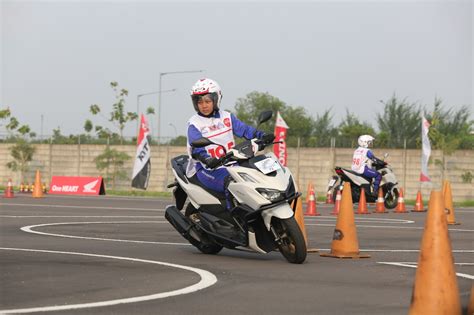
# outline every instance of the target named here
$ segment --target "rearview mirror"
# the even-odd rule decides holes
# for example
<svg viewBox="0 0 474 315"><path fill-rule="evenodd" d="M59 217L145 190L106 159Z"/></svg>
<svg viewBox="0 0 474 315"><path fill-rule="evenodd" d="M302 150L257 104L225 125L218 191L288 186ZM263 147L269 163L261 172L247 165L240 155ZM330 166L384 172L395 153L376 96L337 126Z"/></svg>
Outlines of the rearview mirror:
<svg viewBox="0 0 474 315"><path fill-rule="evenodd" d="M269 111L265 111L261 113L260 114L258 118L258 125L262 124L262 123L267 121L272 118L273 113L270 109Z"/></svg>

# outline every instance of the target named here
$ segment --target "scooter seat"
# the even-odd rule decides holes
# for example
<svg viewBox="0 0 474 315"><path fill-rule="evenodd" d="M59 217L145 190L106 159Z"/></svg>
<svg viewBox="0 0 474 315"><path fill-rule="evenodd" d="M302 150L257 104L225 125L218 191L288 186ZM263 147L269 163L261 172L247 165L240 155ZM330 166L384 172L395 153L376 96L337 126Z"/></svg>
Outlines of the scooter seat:
<svg viewBox="0 0 474 315"><path fill-rule="evenodd" d="M226 198L224 193L220 193L210 189L203 185L198 179L196 175L189 178L186 175L186 170L189 159L189 155L181 155L172 159L171 162L173 168L176 172L178 176L182 180L187 183L191 183L197 185L215 197L221 200L225 200Z"/></svg>
<svg viewBox="0 0 474 315"><path fill-rule="evenodd" d="M365 175L356 172L350 169L342 168L341 169L343 170L350 173L363 178L367 180L370 184L372 182L372 178L364 176Z"/></svg>

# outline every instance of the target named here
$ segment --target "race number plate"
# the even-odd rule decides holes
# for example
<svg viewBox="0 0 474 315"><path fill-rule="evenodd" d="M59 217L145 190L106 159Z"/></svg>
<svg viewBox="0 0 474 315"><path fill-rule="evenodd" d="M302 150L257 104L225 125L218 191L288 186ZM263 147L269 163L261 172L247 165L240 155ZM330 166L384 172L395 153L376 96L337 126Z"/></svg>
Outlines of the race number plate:
<svg viewBox="0 0 474 315"><path fill-rule="evenodd" d="M328 187L332 187L335 183L337 181L333 178L329 181L328 186Z"/></svg>
<svg viewBox="0 0 474 315"><path fill-rule="evenodd" d="M277 170L281 169L281 167L279 163L275 160L271 158L267 158L263 160L255 163L255 165L263 174L267 174Z"/></svg>

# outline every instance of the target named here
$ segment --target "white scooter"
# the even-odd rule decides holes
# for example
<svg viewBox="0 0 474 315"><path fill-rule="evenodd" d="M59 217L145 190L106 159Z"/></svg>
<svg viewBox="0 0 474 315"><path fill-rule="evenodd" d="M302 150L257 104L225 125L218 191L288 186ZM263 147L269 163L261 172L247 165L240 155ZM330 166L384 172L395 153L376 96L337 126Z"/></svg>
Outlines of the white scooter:
<svg viewBox="0 0 474 315"><path fill-rule="evenodd" d="M361 188L364 188L367 203L368 202L376 202L377 198L377 192L371 192L373 184L371 178L367 178L349 169L345 169L340 167L335 167L335 171L338 176L333 176L328 185L328 191L332 190L333 199L335 201L337 190L342 190L344 182L349 182L351 186L352 200L355 203L359 202L360 198ZM396 207L398 203L399 191L398 182L392 169L388 163L383 160L375 158L372 165L382 176L380 187L382 189L384 198L384 204L387 209L392 209ZM386 152L384 159L389 155Z"/></svg>
<svg viewBox="0 0 474 315"><path fill-rule="evenodd" d="M296 201L293 208L289 205L300 197L290 170L280 164L273 153L255 155L256 147L260 153L266 146L274 144L255 139L238 144L226 152L219 160L218 166L234 163L227 168L232 179L228 186L233 207L230 211L226 209L226 199L224 195L208 189L199 182L196 177L186 178L186 169L189 157L185 154L171 159L175 182L167 187L174 187L175 205L171 205L166 208L165 217L185 239L205 254L217 254L224 247L231 249L247 249L261 253L267 253L277 249L291 263L301 264L306 260L307 250L303 235L294 217ZM214 143L205 137L191 143L195 147L204 147ZM259 118L259 124L269 120L272 115L272 111L262 112ZM179 210L183 210L187 197L189 201L184 214Z"/></svg>

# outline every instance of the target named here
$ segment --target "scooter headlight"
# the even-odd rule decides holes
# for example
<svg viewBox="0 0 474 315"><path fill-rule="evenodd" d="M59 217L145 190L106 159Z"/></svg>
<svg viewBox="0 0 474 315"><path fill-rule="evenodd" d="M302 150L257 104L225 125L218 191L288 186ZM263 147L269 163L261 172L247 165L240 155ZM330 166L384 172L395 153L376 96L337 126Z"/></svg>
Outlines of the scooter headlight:
<svg viewBox="0 0 474 315"><path fill-rule="evenodd" d="M272 202L275 202L284 199L284 192L272 189L268 189L258 188L257 190L263 197Z"/></svg>

